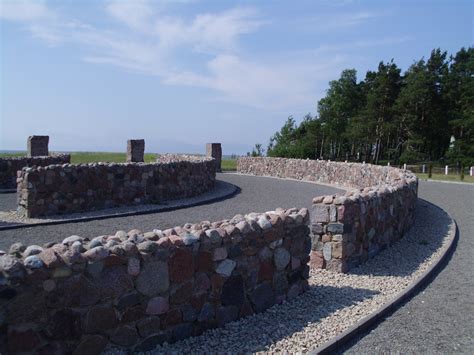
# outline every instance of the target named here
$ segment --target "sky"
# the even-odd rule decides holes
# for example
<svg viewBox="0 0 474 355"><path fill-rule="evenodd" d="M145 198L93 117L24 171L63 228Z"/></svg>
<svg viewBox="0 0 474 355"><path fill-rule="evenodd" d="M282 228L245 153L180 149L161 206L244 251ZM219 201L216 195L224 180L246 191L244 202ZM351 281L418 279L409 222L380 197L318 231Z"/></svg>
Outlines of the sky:
<svg viewBox="0 0 474 355"><path fill-rule="evenodd" d="M0 1L0 150L25 150L27 137L34 134L50 135L50 151L125 151L127 139L145 138L147 152L204 153L206 142L221 142L224 154L246 154L257 142L267 146L270 136L279 129L290 114L299 122L308 112L315 116L318 100L324 96L330 80L337 79L344 68L355 68L361 81L368 70L376 70L379 61L394 61L404 72L416 60L429 57L431 50L438 47L452 54L474 43L473 2L460 0L399 1L313 0L284 1L112 0Z"/></svg>

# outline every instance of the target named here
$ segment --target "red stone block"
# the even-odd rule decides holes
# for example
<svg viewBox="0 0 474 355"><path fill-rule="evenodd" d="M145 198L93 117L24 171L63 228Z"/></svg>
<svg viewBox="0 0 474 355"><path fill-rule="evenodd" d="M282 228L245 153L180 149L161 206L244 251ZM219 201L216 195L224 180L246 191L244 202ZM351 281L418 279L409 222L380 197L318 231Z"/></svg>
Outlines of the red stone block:
<svg viewBox="0 0 474 355"><path fill-rule="evenodd" d="M194 270L193 256L191 251L186 249L177 249L170 259L169 263L170 277L173 282L179 283L184 281L192 277Z"/></svg>
<svg viewBox="0 0 474 355"><path fill-rule="evenodd" d="M325 261L321 253L319 253L316 251L311 251L310 260L310 267L314 269L321 269L325 268Z"/></svg>
<svg viewBox="0 0 474 355"><path fill-rule="evenodd" d="M273 279L274 267L273 263L271 260L267 260L262 262L261 261L258 276L258 280L260 281L267 280L271 280Z"/></svg>
<svg viewBox="0 0 474 355"><path fill-rule="evenodd" d="M172 325L181 323L182 319L182 314L180 309L178 308L174 308L172 309L171 309L166 313L162 319L162 324L166 326L168 325Z"/></svg>
<svg viewBox="0 0 474 355"><path fill-rule="evenodd" d="M7 340L8 348L10 353L31 352L40 344L40 339L37 333L30 329L23 331L18 330L13 330L8 333Z"/></svg>
<svg viewBox="0 0 474 355"><path fill-rule="evenodd" d="M197 260L197 271L204 272L208 272L212 270L214 265L213 262L213 257L211 253L209 252L204 252L200 251L198 255Z"/></svg>

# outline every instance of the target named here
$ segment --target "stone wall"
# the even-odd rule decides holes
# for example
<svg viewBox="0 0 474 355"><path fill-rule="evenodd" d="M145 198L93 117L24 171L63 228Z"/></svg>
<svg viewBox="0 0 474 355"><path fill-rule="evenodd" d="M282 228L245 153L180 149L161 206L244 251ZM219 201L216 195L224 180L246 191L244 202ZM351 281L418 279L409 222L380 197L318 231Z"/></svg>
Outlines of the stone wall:
<svg viewBox="0 0 474 355"><path fill-rule="evenodd" d="M176 159L170 159L166 162L159 162L151 164L137 163L97 163L73 165L52 165L45 167L24 168L18 175L18 212L29 218L33 217L81 212L113 207L147 203L156 203L167 200L191 197L208 191L214 187L215 179L215 164L213 159L200 157L190 161L188 157L180 160Z"/></svg>
<svg viewBox="0 0 474 355"><path fill-rule="evenodd" d="M135 230L129 232L119 231L115 235L101 236L89 241L78 236L71 236L54 245L24 247L21 243L12 245L9 254L0 255L0 353L56 353L99 354L109 343L137 351L152 350L157 344L179 340L254 313L261 312L275 304L292 299L307 289L308 265L311 242L309 234L309 213L307 209L278 210L261 214L238 215L229 220L191 224L162 231L158 230L145 233Z"/></svg>
<svg viewBox="0 0 474 355"><path fill-rule="evenodd" d="M70 163L70 154L56 154L56 155L36 157L24 157L0 158L0 189L16 189L17 185L17 171L22 170L23 167L42 166L46 166L54 164L66 164Z"/></svg>
<svg viewBox="0 0 474 355"><path fill-rule="evenodd" d="M345 194L314 197L312 203L311 219L312 239L311 266L315 268L325 268L339 272L346 272L355 266L365 261L400 238L412 226L417 198L418 179L413 173L392 167L385 167L368 164L346 163L312 160L258 157L239 158L237 165L238 173L294 179L345 186L349 189Z"/></svg>

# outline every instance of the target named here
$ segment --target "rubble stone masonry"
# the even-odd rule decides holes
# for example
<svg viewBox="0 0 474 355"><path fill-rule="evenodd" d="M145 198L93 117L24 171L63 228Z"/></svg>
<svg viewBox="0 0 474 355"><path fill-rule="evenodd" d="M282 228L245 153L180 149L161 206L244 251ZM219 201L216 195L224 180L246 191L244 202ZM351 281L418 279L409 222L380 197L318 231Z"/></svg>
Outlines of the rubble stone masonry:
<svg viewBox="0 0 474 355"><path fill-rule="evenodd" d="M400 238L412 226L417 198L418 179L414 173L400 169L366 164L264 157L244 157L238 159L237 168L238 172L246 174L295 179L319 183L334 184L348 188L346 194L314 197L312 201L311 222L312 238L311 267L322 268L339 272L346 272L355 266L365 261Z"/></svg>
<svg viewBox="0 0 474 355"><path fill-rule="evenodd" d="M70 163L70 154L55 154L50 156L22 157L0 158L0 189L17 189L17 171L22 170L23 167L46 166L54 164L66 164Z"/></svg>
<svg viewBox="0 0 474 355"><path fill-rule="evenodd" d="M166 162L161 161L152 164L138 163L94 163L73 165L69 164L25 168L18 172L18 213L29 218L51 215L66 214L122 206L149 203L158 203L163 201L195 196L210 190L214 187L216 170L214 159L210 158L198 157L182 159L173 156L167 158Z"/></svg>
<svg viewBox="0 0 474 355"><path fill-rule="evenodd" d="M67 237L60 243L41 246L13 244L8 254L0 255L0 352L5 354L28 353L48 353L100 354L108 344L142 352L151 350L158 344L180 340L243 317L263 311L275 304L293 299L308 288L309 268L308 264L311 245L309 226L309 211L305 209L278 210L265 213L235 216L231 219L212 223L207 221L166 230L155 230L143 233L137 230L121 231L89 240L75 235Z"/></svg>

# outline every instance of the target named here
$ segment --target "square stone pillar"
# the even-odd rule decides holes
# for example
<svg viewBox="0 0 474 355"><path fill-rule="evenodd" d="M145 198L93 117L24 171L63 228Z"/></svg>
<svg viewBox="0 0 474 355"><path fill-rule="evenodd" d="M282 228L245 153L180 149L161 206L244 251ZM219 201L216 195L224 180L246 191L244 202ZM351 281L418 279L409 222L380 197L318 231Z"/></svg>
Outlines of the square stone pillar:
<svg viewBox="0 0 474 355"><path fill-rule="evenodd" d="M222 154L221 143L207 143L206 146L206 156L214 158L216 161L216 170L217 172L221 172L221 166Z"/></svg>
<svg viewBox="0 0 474 355"><path fill-rule="evenodd" d="M49 136L38 136L34 135L28 137L27 146L27 157L42 156L48 156L49 154L48 146L49 142Z"/></svg>
<svg viewBox="0 0 474 355"><path fill-rule="evenodd" d="M127 143L127 152L126 161L129 162L144 162L144 157L145 143L144 139L139 139L135 140L128 140Z"/></svg>

